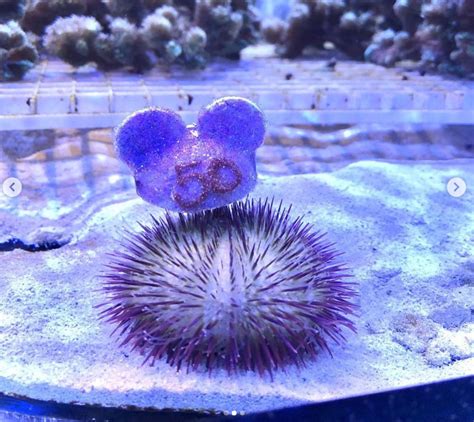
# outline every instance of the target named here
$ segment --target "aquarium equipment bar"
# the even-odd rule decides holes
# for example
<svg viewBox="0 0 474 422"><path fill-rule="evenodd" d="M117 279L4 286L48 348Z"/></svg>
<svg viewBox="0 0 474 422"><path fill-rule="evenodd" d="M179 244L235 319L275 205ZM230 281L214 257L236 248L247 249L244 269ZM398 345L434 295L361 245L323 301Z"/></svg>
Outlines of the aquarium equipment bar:
<svg viewBox="0 0 474 422"><path fill-rule="evenodd" d="M102 73L91 67L75 69L57 60L46 61L30 72L22 82L0 83L0 130L22 130L64 128L92 128L116 126L130 112L149 106L164 107L179 111L185 121L189 123L194 120L199 109L218 97L233 95L243 96L256 102L264 111L269 124L325 124L348 123L427 123L474 124L474 82L440 75L422 74L418 72L400 69L389 69L366 63L346 61L331 63L326 60L287 60L276 58L251 58L239 62L217 61L200 71L159 67L144 75L122 72Z"/></svg>

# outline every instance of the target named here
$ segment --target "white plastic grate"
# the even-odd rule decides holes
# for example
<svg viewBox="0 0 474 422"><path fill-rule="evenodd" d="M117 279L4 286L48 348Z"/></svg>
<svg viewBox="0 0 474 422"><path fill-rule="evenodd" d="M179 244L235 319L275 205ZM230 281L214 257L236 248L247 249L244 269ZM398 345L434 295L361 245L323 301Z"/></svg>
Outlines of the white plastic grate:
<svg viewBox="0 0 474 422"><path fill-rule="evenodd" d="M469 124L474 123L474 82L436 75L426 75L395 69L387 69L371 64L347 61L337 63L335 70L328 69L326 61L308 60L291 61L274 58L244 59L239 62L217 61L203 71L157 68L144 76L122 72L102 73L89 66L76 70L59 61L44 62L28 74L26 79L20 82L0 84L0 130L107 127L115 126L130 112L152 105L169 108L180 112L187 123L193 121L199 108L216 98L227 95L239 95L255 100L265 112L270 124L395 122L422 123L435 122Z"/></svg>

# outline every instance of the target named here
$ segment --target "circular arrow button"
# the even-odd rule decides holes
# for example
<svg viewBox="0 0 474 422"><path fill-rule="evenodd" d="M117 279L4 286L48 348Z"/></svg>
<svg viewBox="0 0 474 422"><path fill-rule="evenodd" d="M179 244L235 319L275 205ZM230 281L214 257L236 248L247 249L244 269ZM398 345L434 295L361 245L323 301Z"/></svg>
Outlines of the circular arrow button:
<svg viewBox="0 0 474 422"><path fill-rule="evenodd" d="M457 198L462 196L466 193L467 187L466 183L463 178L458 177L454 177L449 180L447 184L447 190L449 194L450 195Z"/></svg>
<svg viewBox="0 0 474 422"><path fill-rule="evenodd" d="M16 178L12 177L5 179L2 186L3 193L8 197L12 198L16 197L21 194L22 188L22 184L20 180Z"/></svg>

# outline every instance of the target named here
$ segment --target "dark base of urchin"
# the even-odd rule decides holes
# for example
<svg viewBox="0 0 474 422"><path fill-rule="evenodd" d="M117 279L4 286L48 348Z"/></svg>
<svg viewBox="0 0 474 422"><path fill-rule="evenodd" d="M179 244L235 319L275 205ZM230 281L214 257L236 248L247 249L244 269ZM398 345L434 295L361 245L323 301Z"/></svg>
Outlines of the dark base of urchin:
<svg viewBox="0 0 474 422"><path fill-rule="evenodd" d="M124 345L129 345L146 356L145 361L153 365L156 360L163 358L178 370L184 366L189 370L204 365L209 371L221 367L232 373L242 370L252 370L262 375L292 364L303 365L323 349L329 351L328 339L337 343L344 341L343 328L355 329L350 317L354 314L355 284L347 281L346 269L335 260L340 254L310 224L304 224L301 217L294 219L290 216L290 208L283 208L281 203L274 207L273 201L247 200L225 207L193 214L167 214L135 234L127 233L119 249L114 252L103 278L106 297L101 317L115 325Z"/></svg>

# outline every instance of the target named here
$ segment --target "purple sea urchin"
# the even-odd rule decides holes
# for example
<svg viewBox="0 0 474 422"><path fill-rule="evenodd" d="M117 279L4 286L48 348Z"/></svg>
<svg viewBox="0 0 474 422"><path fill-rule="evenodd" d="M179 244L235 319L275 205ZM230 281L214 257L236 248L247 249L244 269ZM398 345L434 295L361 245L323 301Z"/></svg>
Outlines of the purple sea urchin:
<svg viewBox="0 0 474 422"><path fill-rule="evenodd" d="M156 359L165 358L168 363L178 369L186 366L188 370L204 364L210 373L215 367L224 367L230 374L241 370L251 370L261 374L270 373L289 364L304 365L308 358L314 358L321 349L329 350L328 339L338 342L344 340L343 327L355 330L350 318L356 308L352 301L356 294L353 283L347 282L345 268L335 261L338 254L324 236L299 218L291 219L290 208L273 207L273 202L246 200L229 206L191 214L166 215L160 219L155 219L138 234L129 234L119 250L115 251L103 279L107 299L101 317L116 325L122 339L122 345L129 345L141 352L152 366Z"/></svg>

